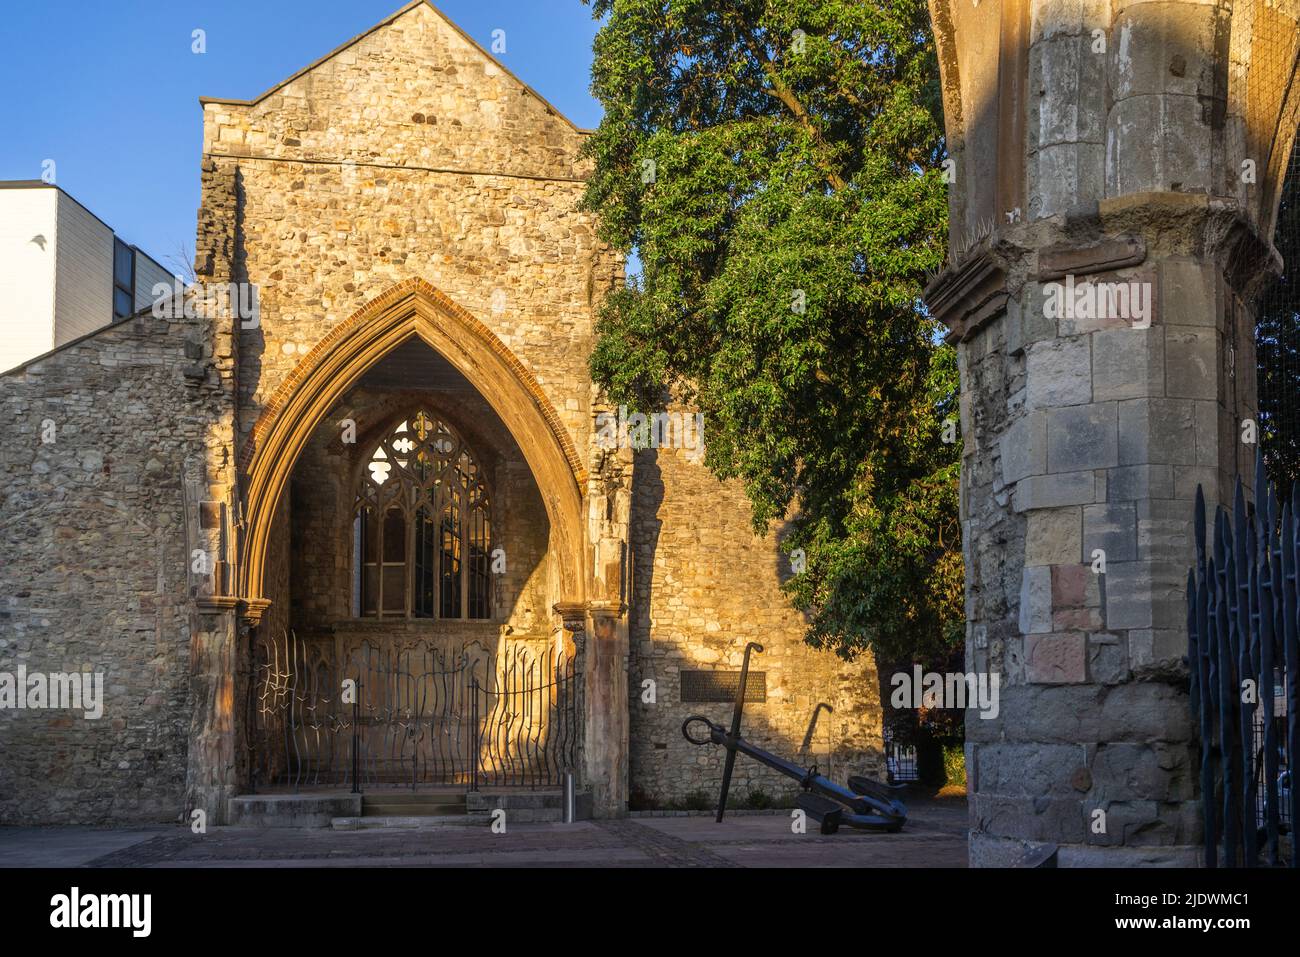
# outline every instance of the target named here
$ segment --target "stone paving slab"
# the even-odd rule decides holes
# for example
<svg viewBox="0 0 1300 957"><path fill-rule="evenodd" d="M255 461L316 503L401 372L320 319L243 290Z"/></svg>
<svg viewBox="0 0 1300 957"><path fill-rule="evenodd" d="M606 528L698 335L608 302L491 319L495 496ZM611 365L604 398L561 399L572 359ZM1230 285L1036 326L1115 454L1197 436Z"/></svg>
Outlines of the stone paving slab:
<svg viewBox="0 0 1300 957"><path fill-rule="evenodd" d="M132 829L115 830L84 827L0 827L0 868L33 867L81 867L95 859L149 841L161 835L175 833L174 828Z"/></svg>
<svg viewBox="0 0 1300 957"><path fill-rule="evenodd" d="M326 828L214 828L200 836L181 828L111 831L84 828L38 829L0 828L0 867L55 866L191 868L398 867L958 867L966 866L966 802L956 799L915 807L906 829L898 834L842 830L834 835L792 833L790 817L779 814L730 817L720 824L705 816L630 819L508 825L506 834L495 834L487 827L408 830L336 831Z"/></svg>
<svg viewBox="0 0 1300 957"><path fill-rule="evenodd" d="M760 815L729 818L719 825L711 817L657 818L638 820L638 824L690 845L703 846L733 866L760 867L965 867L967 860L966 843L966 809L964 801L946 801L915 808L904 831L894 834L841 828L835 835L820 835L811 820L809 833L793 834L789 815Z"/></svg>

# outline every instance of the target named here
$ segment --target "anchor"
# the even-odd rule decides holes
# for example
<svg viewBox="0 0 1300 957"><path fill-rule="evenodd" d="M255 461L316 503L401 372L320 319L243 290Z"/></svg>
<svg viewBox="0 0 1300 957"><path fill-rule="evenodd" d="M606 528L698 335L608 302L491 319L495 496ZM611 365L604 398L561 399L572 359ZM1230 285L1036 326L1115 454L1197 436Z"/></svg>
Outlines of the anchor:
<svg viewBox="0 0 1300 957"><path fill-rule="evenodd" d="M850 776L848 789L819 774L816 767L802 768L746 741L740 734L751 653L763 653L763 645L750 641L746 646L734 706L730 730L699 715L689 717L683 722L682 733L687 740L698 746L711 744L720 745L727 750L715 822L723 821L737 753L741 753L799 782L802 790L795 805L819 823L821 834L834 834L841 825L862 829L898 832L907 820L906 806L891 796L895 789L863 776ZM691 725L705 725L708 736L692 735Z"/></svg>

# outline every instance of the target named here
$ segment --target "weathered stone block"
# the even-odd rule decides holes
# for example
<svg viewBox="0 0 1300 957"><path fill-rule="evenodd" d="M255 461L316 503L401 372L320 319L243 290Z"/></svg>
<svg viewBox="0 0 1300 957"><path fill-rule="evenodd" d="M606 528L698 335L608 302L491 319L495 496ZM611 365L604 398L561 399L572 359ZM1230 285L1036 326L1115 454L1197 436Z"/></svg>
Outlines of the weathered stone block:
<svg viewBox="0 0 1300 957"><path fill-rule="evenodd" d="M1085 275L1078 277L1068 277L1060 295L1068 300L1072 294L1075 298L1074 307L1060 318L1058 326L1062 336L1085 335L1105 331L1124 331L1144 328L1143 317L1149 320L1154 308L1152 285L1142 278L1121 279L1105 275ZM1095 396L1097 402L1110 396Z"/></svg>
<svg viewBox="0 0 1300 957"><path fill-rule="evenodd" d="M1116 503L1135 500L1172 498L1174 494L1173 467L1166 465L1143 465L1139 466L1122 466L1108 471L1108 500Z"/></svg>
<svg viewBox="0 0 1300 957"><path fill-rule="evenodd" d="M1094 503L1097 499L1097 486L1095 472L1085 471L1051 475L1031 476L1017 483L1013 496L1013 507L1016 513L1034 509L1049 508Z"/></svg>
<svg viewBox="0 0 1300 957"><path fill-rule="evenodd" d="M1191 740L1193 731L1186 691L1182 688L1160 682L1129 682L1104 689L1098 741L1151 743L1156 742L1185 742Z"/></svg>
<svg viewBox="0 0 1300 957"><path fill-rule="evenodd" d="M1154 671L1164 672L1179 668L1187 653L1187 637L1184 631L1167 628L1157 629L1136 629L1129 632L1128 641L1130 663L1135 672Z"/></svg>
<svg viewBox="0 0 1300 957"><path fill-rule="evenodd" d="M1036 175L1032 177L1029 195L1029 218L1034 219L1064 214L1076 205L1080 196L1097 195L1101 192L1104 176L1104 146L1099 143L1066 142L1042 147L1034 154L1033 161L1036 167ZM1061 334L1071 334L1063 324L1060 328Z"/></svg>
<svg viewBox="0 0 1300 957"><path fill-rule="evenodd" d="M1035 0L1030 4L1031 20L1030 42L1037 46L1041 40L1065 36L1075 36L1081 32L1084 5L1076 0Z"/></svg>
<svg viewBox="0 0 1300 957"><path fill-rule="evenodd" d="M1047 415L1042 412L1030 412L1013 421L999 438L1002 478L1007 485L1016 482L1027 476L1042 474L1047 471Z"/></svg>
<svg viewBox="0 0 1300 957"><path fill-rule="evenodd" d="M978 755L978 775L981 782L981 789L991 794L1035 797L1051 795L1067 796L1073 793L1071 779L1082 764L1081 750L1075 745L1044 745L999 743L980 745Z"/></svg>
<svg viewBox="0 0 1300 957"><path fill-rule="evenodd" d="M1127 400L1118 403L1118 431L1119 465L1165 464L1190 465L1196 463L1196 419L1194 403L1189 400L1152 398Z"/></svg>
<svg viewBox="0 0 1300 957"><path fill-rule="evenodd" d="M1057 609L1077 607L1097 607L1100 603L1099 575L1094 573L1089 564L1064 564L1052 567L1053 607Z"/></svg>
<svg viewBox="0 0 1300 957"><path fill-rule="evenodd" d="M1024 567L1022 574L1019 607L1019 622L1021 633L1026 634L1050 632L1052 625L1051 617L1052 607L1051 572L1049 567Z"/></svg>
<svg viewBox="0 0 1300 957"><path fill-rule="evenodd" d="M1182 3L1132 3L1123 5L1115 19L1114 30L1120 38L1111 62L1110 80L1114 98L1118 100L1137 95L1156 94L1179 94L1185 97L1194 97L1213 89L1216 11L1213 7ZM1144 133L1153 140L1151 129Z"/></svg>
<svg viewBox="0 0 1300 957"><path fill-rule="evenodd" d="M1134 96L1115 103L1107 118L1106 196L1116 196L1164 189L1168 187L1163 181L1162 153L1158 137L1150 135L1150 130L1159 129L1162 116L1162 98L1155 96Z"/></svg>
<svg viewBox="0 0 1300 957"><path fill-rule="evenodd" d="M1056 339L1058 334L1057 319L1048 317L1045 312L1043 285L1032 283L1027 285L1022 299L1025 304L1020 311L1020 337L1017 348L1013 354L1025 351L1031 344Z"/></svg>
<svg viewBox="0 0 1300 957"><path fill-rule="evenodd" d="M1186 565L1140 561L1108 564L1106 587L1106 627L1112 630L1136 628L1177 628L1186 621L1186 609L1183 603L1187 569Z"/></svg>
<svg viewBox="0 0 1300 957"><path fill-rule="evenodd" d="M1030 70L1039 94L1036 98L1036 144L1041 148L1061 144L1073 144L1084 138L1079 134L1080 114L1078 98L1081 68L1081 40L1077 35L1061 36L1035 44L1030 54Z"/></svg>
<svg viewBox="0 0 1300 957"><path fill-rule="evenodd" d="M1016 298L1010 298L1007 303L1006 310L999 322L1003 329L1007 352L1008 356L1016 356L1022 353L1025 345L1024 330L1020 300Z"/></svg>
<svg viewBox="0 0 1300 957"><path fill-rule="evenodd" d="M1071 508L1042 510L1033 512L1029 515L1025 542L1027 565L1061 565L1080 561L1081 524L1079 508Z"/></svg>
<svg viewBox="0 0 1300 957"><path fill-rule="evenodd" d="M973 815L981 832L996 835L1013 835L1022 840L1049 841L1056 843L1083 842L1085 833L1084 816L1077 796L1057 798L1042 796L1037 798L1021 797L1006 797L978 794L973 802Z"/></svg>
<svg viewBox="0 0 1300 957"><path fill-rule="evenodd" d="M1026 636L1025 647L1025 665L1027 682L1043 684L1074 684L1087 682L1086 653L1086 640L1083 633L1074 632L1054 634L1031 634Z"/></svg>
<svg viewBox="0 0 1300 957"><path fill-rule="evenodd" d="M1213 267L1201 264L1191 259L1169 258L1159 264L1161 319L1163 325L1195 326L1222 328L1222 319L1217 308L1216 281Z"/></svg>
<svg viewBox="0 0 1300 957"><path fill-rule="evenodd" d="M1119 328L1099 331L1093 337L1093 396L1099 401L1164 395L1164 340L1160 329Z"/></svg>
<svg viewBox="0 0 1300 957"><path fill-rule="evenodd" d="M1218 395L1218 361L1217 332L1213 329L1175 326L1165 328L1166 394L1171 397L1181 397L1214 400Z"/></svg>
<svg viewBox="0 0 1300 957"><path fill-rule="evenodd" d="M1159 817L1159 805L1153 801L1137 801L1127 802L1105 801L1092 812L1101 811L1105 816L1098 819L1098 826L1090 829L1088 840L1091 844L1118 847L1127 843L1129 835L1139 833L1143 835L1142 844L1172 844L1171 832L1161 824Z"/></svg>
<svg viewBox="0 0 1300 957"><path fill-rule="evenodd" d="M1086 469L1103 469L1119 465L1117 407L1115 403L1103 402L1086 405L1055 409L1048 411L1048 470L1054 473L1066 473Z"/></svg>
<svg viewBox="0 0 1300 957"><path fill-rule="evenodd" d="M1088 671L1090 680L1095 683L1107 685L1117 684L1129 680L1131 673L1128 666L1127 644L1117 636L1109 633L1094 633L1089 635L1088 646Z"/></svg>
<svg viewBox="0 0 1300 957"><path fill-rule="evenodd" d="M1174 470L1175 483L1174 492L1174 499L1186 503L1194 501L1197 488L1202 487L1207 503L1219 502L1219 469L1211 466L1176 466Z"/></svg>
<svg viewBox="0 0 1300 957"><path fill-rule="evenodd" d="M1190 496L1171 500L1149 500L1137 504L1137 558L1176 565L1182 563L1190 565L1194 552L1192 533L1193 505Z"/></svg>
<svg viewBox="0 0 1300 957"><path fill-rule="evenodd" d="M1053 613L1052 622L1054 632L1084 632L1105 627L1100 608L1094 607L1078 607L1076 608L1054 609Z"/></svg>
<svg viewBox="0 0 1300 957"><path fill-rule="evenodd" d="M1147 743L1113 742L1099 746L1091 765L1094 783L1093 796L1099 800L1116 801L1147 799L1162 801L1187 801L1194 797L1194 773L1190 754L1185 746L1165 744L1161 742Z"/></svg>
<svg viewBox="0 0 1300 957"><path fill-rule="evenodd" d="M1227 413L1220 408L1217 401L1196 401L1195 407L1197 455L1196 459L1197 465L1217 467L1220 461L1219 452L1220 448L1231 448L1231 444L1239 440L1241 434L1234 432L1237 425Z"/></svg>
<svg viewBox="0 0 1300 957"><path fill-rule="evenodd" d="M1177 192L1192 193L1210 193L1214 188L1212 157L1214 136L1210 124L1210 117L1203 107L1201 91L1196 91L1186 95L1168 94L1162 98L1163 125L1160 136L1152 137L1146 132L1147 139L1154 139L1160 146L1160 164L1164 188ZM1209 74L1205 79L1208 87Z"/></svg>
<svg viewBox="0 0 1300 957"><path fill-rule="evenodd" d="M1027 346L1027 384L1026 405L1028 409L1046 409L1083 404L1091 401L1091 351L1087 337L1053 338Z"/></svg>
<svg viewBox="0 0 1300 957"><path fill-rule="evenodd" d="M1137 557L1137 512L1134 504L1108 504L1088 506L1083 509L1083 552L1085 559L1091 559L1096 549L1102 549L1107 563L1134 561Z"/></svg>

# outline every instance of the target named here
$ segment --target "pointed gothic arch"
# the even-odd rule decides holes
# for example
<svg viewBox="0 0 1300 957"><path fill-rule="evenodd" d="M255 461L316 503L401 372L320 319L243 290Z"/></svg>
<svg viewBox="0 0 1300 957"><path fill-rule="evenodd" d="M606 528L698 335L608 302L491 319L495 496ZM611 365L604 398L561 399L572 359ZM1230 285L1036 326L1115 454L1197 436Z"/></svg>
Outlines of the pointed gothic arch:
<svg viewBox="0 0 1300 957"><path fill-rule="evenodd" d="M563 602L582 602L585 590L582 503L585 473L572 440L537 381L492 331L428 283L415 278L394 286L361 308L322 339L283 382L266 405L239 456L245 517L238 582L251 619L256 620L267 605L264 588L268 543L278 504L302 449L338 399L370 368L403 342L417 336L451 363L492 407L517 442L538 485L547 510Z"/></svg>

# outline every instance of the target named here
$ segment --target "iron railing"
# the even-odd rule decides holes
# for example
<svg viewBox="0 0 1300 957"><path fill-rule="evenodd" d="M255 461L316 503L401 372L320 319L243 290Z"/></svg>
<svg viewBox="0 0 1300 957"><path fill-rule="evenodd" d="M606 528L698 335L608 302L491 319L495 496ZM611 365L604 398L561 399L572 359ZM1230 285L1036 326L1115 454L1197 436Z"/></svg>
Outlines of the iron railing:
<svg viewBox="0 0 1300 957"><path fill-rule="evenodd" d="M1188 574L1188 656L1191 706L1201 745L1200 785L1204 814L1205 866L1259 866L1297 863L1292 825L1300 812L1300 796L1291 785L1291 765L1300 743L1296 700L1300 658L1300 484L1293 488L1290 502L1283 503L1266 477L1262 458L1257 458L1256 507L1249 513L1240 481L1236 484L1232 517L1221 506L1215 512L1213 554L1207 554L1207 518L1203 492L1198 488L1194 517L1197 565Z"/></svg>
<svg viewBox="0 0 1300 957"><path fill-rule="evenodd" d="M516 642L494 655L476 644L455 653L423 640L404 645L367 639L343 651L335 643L282 634L263 638L257 645L251 694L250 768L253 788L271 786L293 789L346 787L354 791L387 786L479 789L479 785L539 788L559 787L566 771L576 770L579 747L579 673L575 658L550 645Z"/></svg>
<svg viewBox="0 0 1300 957"><path fill-rule="evenodd" d="M892 784L919 781L916 746L898 741L892 729L887 723L882 731L886 762L887 781Z"/></svg>

